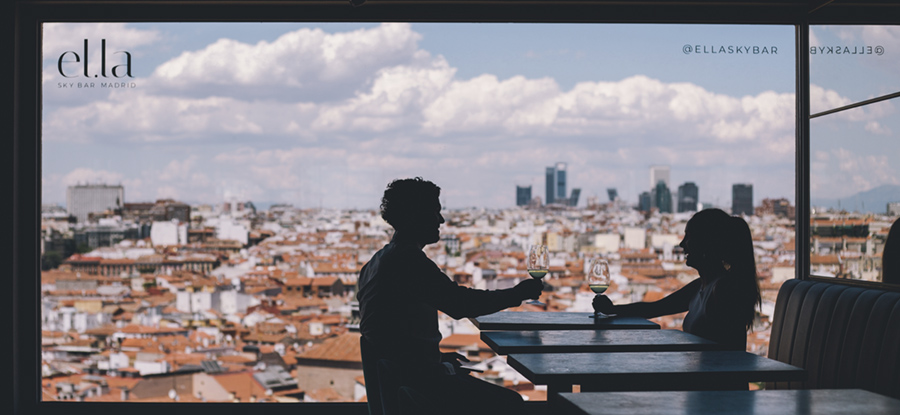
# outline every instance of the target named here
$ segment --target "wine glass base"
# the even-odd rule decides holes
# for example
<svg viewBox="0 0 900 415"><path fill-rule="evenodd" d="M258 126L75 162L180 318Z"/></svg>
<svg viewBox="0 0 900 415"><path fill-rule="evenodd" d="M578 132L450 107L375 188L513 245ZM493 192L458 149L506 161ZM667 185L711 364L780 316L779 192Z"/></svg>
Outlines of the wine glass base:
<svg viewBox="0 0 900 415"><path fill-rule="evenodd" d="M547 305L544 303L539 301L533 300L529 301L527 301L526 304L542 307L544 307Z"/></svg>
<svg viewBox="0 0 900 415"><path fill-rule="evenodd" d="M615 314L606 314L598 312L596 312L591 315L587 316L590 318L599 319L603 319L607 318L614 317L617 315Z"/></svg>

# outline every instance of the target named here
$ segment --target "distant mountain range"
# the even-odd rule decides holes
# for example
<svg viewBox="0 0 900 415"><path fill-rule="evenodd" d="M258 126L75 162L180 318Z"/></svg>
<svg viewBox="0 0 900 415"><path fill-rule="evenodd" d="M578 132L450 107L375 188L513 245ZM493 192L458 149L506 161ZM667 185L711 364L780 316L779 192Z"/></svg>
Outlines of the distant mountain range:
<svg viewBox="0 0 900 415"><path fill-rule="evenodd" d="M820 207L846 210L852 212L854 211L862 213L886 213L888 203L893 202L900 202L900 185L883 185L872 189L854 194L844 198L835 199L811 198L811 205L814 207Z"/></svg>

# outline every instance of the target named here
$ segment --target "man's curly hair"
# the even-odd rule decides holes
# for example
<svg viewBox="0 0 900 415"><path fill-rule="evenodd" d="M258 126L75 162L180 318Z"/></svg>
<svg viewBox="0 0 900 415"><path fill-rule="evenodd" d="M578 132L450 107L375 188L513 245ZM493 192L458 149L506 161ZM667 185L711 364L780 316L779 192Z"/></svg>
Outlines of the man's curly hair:
<svg viewBox="0 0 900 415"><path fill-rule="evenodd" d="M380 209L382 218L396 229L398 225L402 227L411 218L432 208L431 204L440 197L440 187L420 177L404 179L397 179L388 184L381 201Z"/></svg>

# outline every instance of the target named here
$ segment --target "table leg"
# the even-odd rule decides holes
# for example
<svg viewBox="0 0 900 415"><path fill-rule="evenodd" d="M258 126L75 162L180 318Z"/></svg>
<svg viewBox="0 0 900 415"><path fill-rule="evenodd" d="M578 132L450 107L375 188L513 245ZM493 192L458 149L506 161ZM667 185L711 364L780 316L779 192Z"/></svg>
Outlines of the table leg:
<svg viewBox="0 0 900 415"><path fill-rule="evenodd" d="M548 384L547 395L547 401L551 403L559 399L559 394L563 392L572 392L572 384Z"/></svg>

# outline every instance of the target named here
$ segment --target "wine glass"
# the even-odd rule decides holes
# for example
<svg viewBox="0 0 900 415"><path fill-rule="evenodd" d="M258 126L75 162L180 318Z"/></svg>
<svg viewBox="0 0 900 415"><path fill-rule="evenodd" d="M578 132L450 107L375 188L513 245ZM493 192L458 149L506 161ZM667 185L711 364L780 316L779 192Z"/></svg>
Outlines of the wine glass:
<svg viewBox="0 0 900 415"><path fill-rule="evenodd" d="M608 262L604 259L599 257L591 259L589 268L586 274L586 278L589 288L596 294L602 294L607 290L610 284L610 275ZM594 318L606 318L608 315L595 311L592 317Z"/></svg>
<svg viewBox="0 0 900 415"><path fill-rule="evenodd" d="M527 267L529 275L533 278L540 280L549 272L549 253L546 245L534 245L531 248L527 258ZM544 306L545 304L536 300L528 301L529 304L540 306Z"/></svg>

